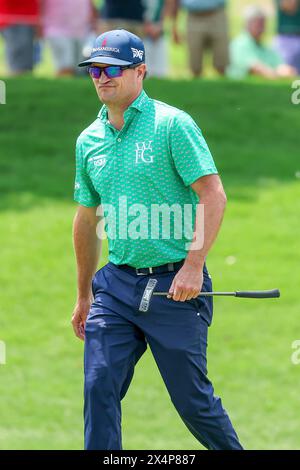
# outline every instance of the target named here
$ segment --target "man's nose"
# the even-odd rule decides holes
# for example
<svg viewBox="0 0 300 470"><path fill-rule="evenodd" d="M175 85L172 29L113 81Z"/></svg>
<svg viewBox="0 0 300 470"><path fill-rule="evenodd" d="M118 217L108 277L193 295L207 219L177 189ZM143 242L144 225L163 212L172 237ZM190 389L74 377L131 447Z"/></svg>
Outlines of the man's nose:
<svg viewBox="0 0 300 470"><path fill-rule="evenodd" d="M104 71L105 70L102 70L99 80L100 83L105 83L110 80L106 75Z"/></svg>

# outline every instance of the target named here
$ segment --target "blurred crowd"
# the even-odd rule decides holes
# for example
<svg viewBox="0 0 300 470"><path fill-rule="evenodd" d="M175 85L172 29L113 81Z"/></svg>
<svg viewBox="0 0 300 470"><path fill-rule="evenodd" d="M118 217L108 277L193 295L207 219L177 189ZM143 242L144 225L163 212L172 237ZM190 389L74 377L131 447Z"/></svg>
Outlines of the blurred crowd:
<svg viewBox="0 0 300 470"><path fill-rule="evenodd" d="M264 38L268 17L266 11L259 6L250 4L243 12L243 28L239 35L230 41L229 28L228 1L224 0L0 0L0 32L5 44L5 57L9 73L15 75L31 72L42 59L45 43L50 47L54 66L57 76L68 76L86 73L76 65L90 54L93 42L96 36L112 29L124 28L142 37L145 44L148 76L165 77L169 71L169 53L165 30L167 20L172 32L172 40L177 44L186 39L190 71L194 77L202 76L203 68L203 58L207 51L212 57L213 68L221 75L227 75L234 78L242 78L248 75L258 75L270 79L300 75L300 0L273 0L277 14L275 34L271 45L266 44ZM178 18L181 10L186 11L186 34L178 34Z"/></svg>

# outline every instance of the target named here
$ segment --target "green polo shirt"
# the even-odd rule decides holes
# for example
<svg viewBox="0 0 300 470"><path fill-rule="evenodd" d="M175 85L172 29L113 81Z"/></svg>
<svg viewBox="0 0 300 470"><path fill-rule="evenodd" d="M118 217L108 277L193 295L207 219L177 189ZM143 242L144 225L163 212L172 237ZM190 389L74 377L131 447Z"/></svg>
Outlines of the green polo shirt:
<svg viewBox="0 0 300 470"><path fill-rule="evenodd" d="M230 45L230 65L227 72L230 77L240 79L245 77L250 73L251 67L257 63L261 63L274 69L284 62L283 61L278 53L270 47L268 47L261 43L256 42L249 32L245 31L232 41Z"/></svg>
<svg viewBox="0 0 300 470"><path fill-rule="evenodd" d="M186 257L192 237L196 209L199 198L190 185L202 176L218 173L213 159L200 130L191 117L184 112L159 101L151 99L143 91L124 113L124 127L119 131L109 123L106 105L102 107L97 118L78 138L76 148L76 174L74 199L83 206L92 207L101 204L105 218L105 231L107 235L109 247L109 260L116 264L128 264L135 267L157 266L169 262L176 262Z"/></svg>

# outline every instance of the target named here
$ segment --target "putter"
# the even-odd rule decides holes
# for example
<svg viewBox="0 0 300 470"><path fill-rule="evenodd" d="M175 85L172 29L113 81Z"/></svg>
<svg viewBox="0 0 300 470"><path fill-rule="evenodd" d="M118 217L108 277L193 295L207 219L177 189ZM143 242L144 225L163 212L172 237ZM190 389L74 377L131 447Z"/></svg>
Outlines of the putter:
<svg viewBox="0 0 300 470"><path fill-rule="evenodd" d="M279 289L271 289L273 290L255 291L246 291L224 292L202 292L198 295L200 296L230 296L246 298L276 298L280 297L280 293ZM152 295L157 296L164 296L171 295L167 292L153 292Z"/></svg>
<svg viewBox="0 0 300 470"><path fill-rule="evenodd" d="M253 291L245 291L223 292L201 292L198 296L231 296L243 298L276 298L280 297L280 293L279 289L271 289L273 290ZM149 310L150 302L153 296L166 296L170 295L169 292L154 292L154 289L157 283L157 279L149 279L140 303L139 311L146 312Z"/></svg>

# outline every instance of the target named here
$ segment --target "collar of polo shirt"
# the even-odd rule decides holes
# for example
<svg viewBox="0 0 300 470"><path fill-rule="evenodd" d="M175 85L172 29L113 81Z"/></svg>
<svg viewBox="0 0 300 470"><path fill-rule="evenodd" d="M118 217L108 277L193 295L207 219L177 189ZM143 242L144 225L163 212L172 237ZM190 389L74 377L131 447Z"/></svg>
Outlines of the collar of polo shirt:
<svg viewBox="0 0 300 470"><path fill-rule="evenodd" d="M125 112L125 114L131 109L136 109L141 112L143 112L146 103L148 102L149 98L145 91L143 89L140 94L130 105ZM107 106L103 105L98 115L98 116L102 121L107 122L108 122Z"/></svg>

